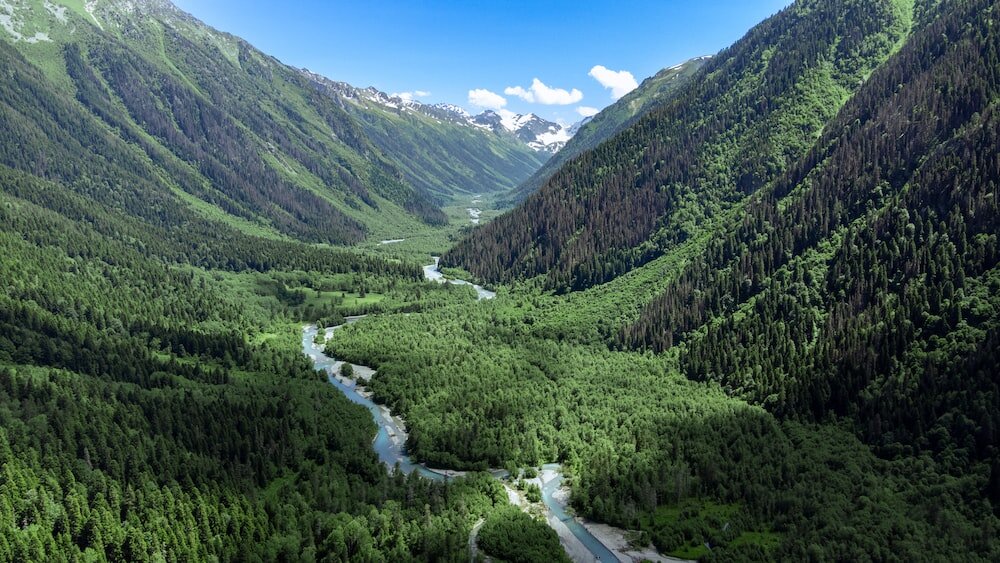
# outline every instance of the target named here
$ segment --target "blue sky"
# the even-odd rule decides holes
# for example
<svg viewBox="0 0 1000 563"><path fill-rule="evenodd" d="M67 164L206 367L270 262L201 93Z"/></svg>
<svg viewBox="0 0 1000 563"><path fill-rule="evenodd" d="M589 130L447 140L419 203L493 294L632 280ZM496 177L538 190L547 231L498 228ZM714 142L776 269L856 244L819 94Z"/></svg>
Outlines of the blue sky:
<svg viewBox="0 0 1000 563"><path fill-rule="evenodd" d="M754 25L789 4L791 0L668 0L591 2L558 0L487 2L477 0L459 1L299 0L280 2L257 0L174 0L176 5L214 27L239 36L285 63L359 86L373 86L389 93L409 93L424 103L450 102L477 113L489 104L519 113L532 112L549 119L575 123L589 108L602 109L633 84L626 72L638 82L661 69L700 55L713 54L740 38Z"/></svg>

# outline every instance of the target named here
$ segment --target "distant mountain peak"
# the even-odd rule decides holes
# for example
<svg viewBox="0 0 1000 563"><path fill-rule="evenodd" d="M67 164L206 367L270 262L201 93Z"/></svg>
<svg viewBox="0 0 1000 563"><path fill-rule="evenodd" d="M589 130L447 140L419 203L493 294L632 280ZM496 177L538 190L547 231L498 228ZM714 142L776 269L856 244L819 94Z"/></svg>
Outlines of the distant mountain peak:
<svg viewBox="0 0 1000 563"><path fill-rule="evenodd" d="M568 131L571 136L575 135L579 130L593 119L593 116L588 116L577 122L569 127Z"/></svg>
<svg viewBox="0 0 1000 563"><path fill-rule="evenodd" d="M463 108L459 106L453 104L447 103L438 103L431 106L438 109L456 114L463 117L471 119L472 115Z"/></svg>
<svg viewBox="0 0 1000 563"><path fill-rule="evenodd" d="M567 127L547 120L533 113L519 114L503 110L499 111L487 110L472 118L472 124L482 128L487 128L497 133L505 132L513 135L532 149L538 152L553 154L560 150L573 135L571 131L577 124Z"/></svg>

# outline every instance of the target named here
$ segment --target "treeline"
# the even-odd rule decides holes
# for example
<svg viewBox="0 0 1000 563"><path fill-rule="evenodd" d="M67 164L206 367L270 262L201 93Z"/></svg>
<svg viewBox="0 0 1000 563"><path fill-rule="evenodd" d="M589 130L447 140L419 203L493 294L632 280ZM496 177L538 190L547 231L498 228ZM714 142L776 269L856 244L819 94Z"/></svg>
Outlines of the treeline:
<svg viewBox="0 0 1000 563"><path fill-rule="evenodd" d="M474 232L441 258L444 265L461 265L479 277L491 281L505 281L545 274L547 287L559 290L579 289L608 281L670 250L677 243L702 236L743 199L769 183L809 149L817 135L864 78L888 57L896 43L906 35L909 14L893 2L843 0L835 2L799 2L754 28L744 38L712 59L667 102L607 141L567 163L518 208Z"/></svg>

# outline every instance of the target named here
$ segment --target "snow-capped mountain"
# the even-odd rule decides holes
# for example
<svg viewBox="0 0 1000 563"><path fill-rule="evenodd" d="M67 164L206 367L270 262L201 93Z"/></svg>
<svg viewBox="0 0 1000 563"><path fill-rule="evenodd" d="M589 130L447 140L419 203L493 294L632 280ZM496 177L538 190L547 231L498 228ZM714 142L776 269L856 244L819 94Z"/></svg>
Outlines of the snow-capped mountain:
<svg viewBox="0 0 1000 563"><path fill-rule="evenodd" d="M544 119L532 113L524 114L517 114L507 111L496 112L490 109L472 118L472 124L482 128L487 128L498 133L505 131L512 134L535 151L553 154L563 147L572 135L570 129L559 124Z"/></svg>
<svg viewBox="0 0 1000 563"><path fill-rule="evenodd" d="M357 103L365 101L400 112L412 111L426 115L435 119L491 131L497 134L510 134L534 151L551 155L560 150L586 120L577 123L567 127L544 119L532 113L518 114L505 110L497 111L487 110L477 115L473 115L460 106L446 103L425 104L418 101L388 94L372 87L358 88L347 83L334 81L303 68L302 73L311 80L330 92L334 93L344 99Z"/></svg>

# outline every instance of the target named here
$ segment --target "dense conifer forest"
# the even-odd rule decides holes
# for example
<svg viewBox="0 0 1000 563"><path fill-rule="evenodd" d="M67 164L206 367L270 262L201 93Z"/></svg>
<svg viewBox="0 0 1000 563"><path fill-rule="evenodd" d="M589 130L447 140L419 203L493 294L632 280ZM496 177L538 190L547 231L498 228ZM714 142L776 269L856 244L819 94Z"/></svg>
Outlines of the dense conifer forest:
<svg viewBox="0 0 1000 563"><path fill-rule="evenodd" d="M664 104L684 85L688 82L707 61L707 57L702 56L662 70L655 75L646 79L634 90L628 93L615 103L591 118L577 131L564 147L548 160L525 181L504 198L518 204L540 188L540 186L566 163L582 153L593 149L615 134L623 130L649 112Z"/></svg>

